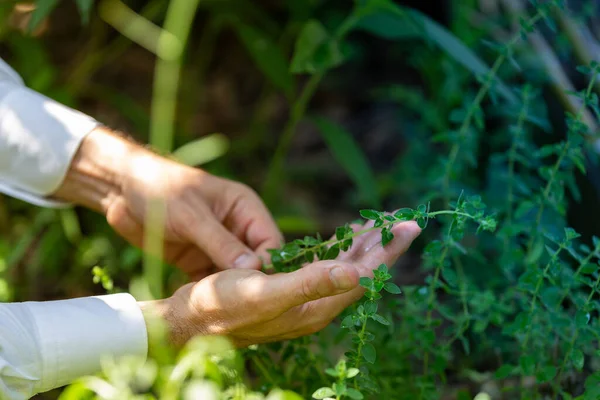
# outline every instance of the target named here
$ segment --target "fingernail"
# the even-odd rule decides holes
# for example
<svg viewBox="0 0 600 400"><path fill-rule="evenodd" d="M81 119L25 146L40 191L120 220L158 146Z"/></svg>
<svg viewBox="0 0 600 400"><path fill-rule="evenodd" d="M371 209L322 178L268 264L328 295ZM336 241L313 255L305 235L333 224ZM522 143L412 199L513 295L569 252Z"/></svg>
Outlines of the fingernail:
<svg viewBox="0 0 600 400"><path fill-rule="evenodd" d="M237 268L248 269L252 269L256 268L257 262L257 257L247 253L245 253L241 255L234 261L234 267Z"/></svg>
<svg viewBox="0 0 600 400"><path fill-rule="evenodd" d="M345 268L341 266L337 266L330 270L331 279L335 287L340 290L345 290L353 288L356 285L352 278L345 269Z"/></svg>

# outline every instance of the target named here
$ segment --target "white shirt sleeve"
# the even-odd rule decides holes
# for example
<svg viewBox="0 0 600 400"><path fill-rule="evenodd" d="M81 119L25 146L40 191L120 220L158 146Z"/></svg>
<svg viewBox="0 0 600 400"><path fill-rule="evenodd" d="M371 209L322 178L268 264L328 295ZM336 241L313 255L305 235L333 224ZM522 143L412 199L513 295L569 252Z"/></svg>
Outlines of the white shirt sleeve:
<svg viewBox="0 0 600 400"><path fill-rule="evenodd" d="M145 322L141 311L134 298L127 293L106 296L92 297L50 302L0 303L0 399L19 400L29 399L33 395L66 385L79 377L97 373L100 368L100 361L103 356L135 355L145 359L147 352L147 340Z"/></svg>
<svg viewBox="0 0 600 400"><path fill-rule="evenodd" d="M52 302L0 304L0 399L20 400L29 398L38 393L62 386L81 376L99 372L101 358L105 355L135 355L147 357L147 334L143 315L134 298L127 293ZM0 59L0 191L37 205L57 207L64 204L44 198L58 188L83 138L99 124L95 120L26 88L18 74Z"/></svg>
<svg viewBox="0 0 600 400"><path fill-rule="evenodd" d="M50 99L25 87L20 77L0 58L0 192L26 201L33 204L50 207L61 207L63 203L44 198L55 191L63 181L70 164L84 137L100 124L90 117Z"/></svg>

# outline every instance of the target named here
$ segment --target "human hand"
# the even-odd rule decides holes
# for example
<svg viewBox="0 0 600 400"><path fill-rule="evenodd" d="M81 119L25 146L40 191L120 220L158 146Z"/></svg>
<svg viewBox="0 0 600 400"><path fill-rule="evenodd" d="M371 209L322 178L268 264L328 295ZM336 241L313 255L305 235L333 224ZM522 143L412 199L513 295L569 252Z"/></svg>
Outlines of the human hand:
<svg viewBox="0 0 600 400"><path fill-rule="evenodd" d="M214 274L196 283L189 284L181 288L170 299L141 303L144 314L156 314L165 319L172 342L180 345L196 335L226 335L238 346L289 339L311 334L322 329L347 307L360 298L364 291L358 284L359 276L373 276L372 271L383 262L391 266L421 232L416 222L405 222L395 226L392 231L396 237L385 248L380 245L380 232L373 231L357 237L349 251L341 254L337 260L317 261L291 273L270 275L251 270L229 270ZM359 225L352 226L355 231L372 226L371 222L364 227Z"/></svg>
<svg viewBox="0 0 600 400"><path fill-rule="evenodd" d="M259 269L262 263L258 255L267 257L266 249L279 247L282 237L270 214L256 193L245 185L211 175L199 169L189 167L157 155L100 127L90 134L84 140L62 185L56 193L57 197L93 208L104 213L108 222L118 233L135 246L143 247L146 215L153 200L158 199L164 202L165 209L163 258L188 274L192 280L200 280L218 269L237 268Z"/></svg>

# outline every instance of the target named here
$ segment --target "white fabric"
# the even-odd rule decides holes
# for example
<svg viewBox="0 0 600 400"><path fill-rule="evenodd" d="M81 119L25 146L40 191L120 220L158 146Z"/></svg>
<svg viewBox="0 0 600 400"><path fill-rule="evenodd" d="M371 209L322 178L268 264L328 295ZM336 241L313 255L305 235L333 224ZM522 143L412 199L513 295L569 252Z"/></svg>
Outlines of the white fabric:
<svg viewBox="0 0 600 400"><path fill-rule="evenodd" d="M147 348L147 341L144 318L141 311L134 298L128 294L113 295L48 302L33 302L0 304L0 398L14 400L28 399L34 395L66 384L81 376L97 373L100 368L100 360L105 356L137 355L146 358Z"/></svg>
<svg viewBox="0 0 600 400"><path fill-rule="evenodd" d="M143 315L134 298L129 293L52 302L0 303L0 399L16 400L27 399L38 393L62 386L81 376L98 372L102 355L135 355L146 358L147 348L147 334ZM83 138L99 124L94 119L62 105L24 87L21 77L0 59L0 192L39 205L56 207L64 204L44 198L59 186Z"/></svg>
<svg viewBox="0 0 600 400"><path fill-rule="evenodd" d="M99 125L97 121L77 111L71 109L25 87L17 74L0 59L0 192L16 197L34 204L45 206L58 206L62 203L43 198L57 189L64 177L73 157L84 137Z"/></svg>

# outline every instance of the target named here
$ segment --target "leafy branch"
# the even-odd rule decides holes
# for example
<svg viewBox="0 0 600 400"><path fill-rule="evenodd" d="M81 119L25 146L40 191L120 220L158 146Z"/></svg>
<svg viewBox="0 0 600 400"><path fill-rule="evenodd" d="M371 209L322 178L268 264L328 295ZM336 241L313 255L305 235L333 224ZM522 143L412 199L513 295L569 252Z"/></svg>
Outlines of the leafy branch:
<svg viewBox="0 0 600 400"><path fill-rule="evenodd" d="M463 114L462 122L456 135L457 139L451 147L450 154L447 162L442 180L443 193L449 193L450 180L454 165L457 160L462 145L474 120L479 129L483 129L483 114L480 107L484 99L493 86L500 68L506 60L511 59L514 48L528 33L533 31L533 28L538 21L547 17L551 4L539 5L536 14L529 19L525 20L521 20L521 30L511 38L508 42L503 45L493 45L500 51L500 55L496 59L488 73L480 79L482 84L474 99L470 104L466 111L462 110L457 114Z"/></svg>
<svg viewBox="0 0 600 400"><path fill-rule="evenodd" d="M451 215L462 220L471 219L478 223L481 230L494 231L497 223L493 217L485 215L482 209L474 209L470 213L463 209L445 210L430 212L427 206L421 205L415 209L403 208L398 210L392 214L375 210L360 210L360 216L367 220L374 221L374 226L355 232L349 224L335 228L335 238L324 241L320 235L313 237L307 236L302 239L297 239L278 249L270 249L271 263L263 266L264 270L274 269L279 272L289 272L300 268L303 263L313 262L316 258L320 260L335 259L341 251L347 251L352 245L354 238L375 230L381 230L382 243L383 247L393 240L394 236L391 230L396 223L415 220L421 228L425 228L430 220L442 215Z"/></svg>

